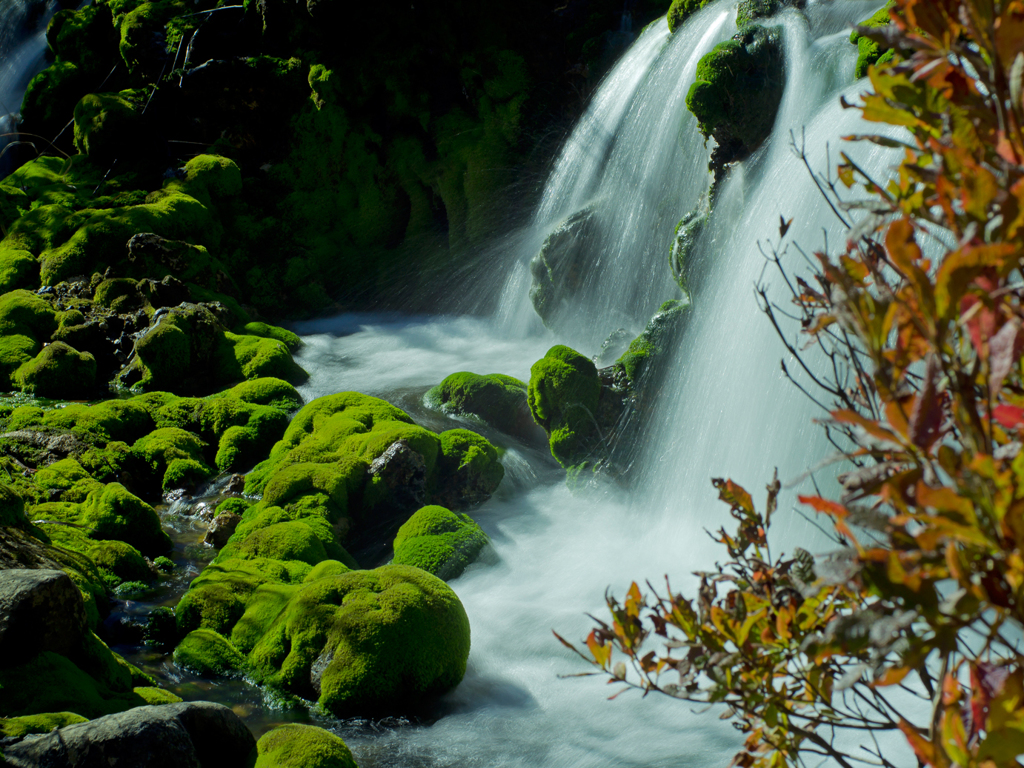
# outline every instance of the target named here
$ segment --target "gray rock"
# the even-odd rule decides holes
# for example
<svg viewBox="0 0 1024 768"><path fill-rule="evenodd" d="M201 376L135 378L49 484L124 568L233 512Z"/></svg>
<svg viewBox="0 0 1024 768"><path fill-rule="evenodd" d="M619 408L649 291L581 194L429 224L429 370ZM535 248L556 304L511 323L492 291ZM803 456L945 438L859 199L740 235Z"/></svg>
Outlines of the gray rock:
<svg viewBox="0 0 1024 768"><path fill-rule="evenodd" d="M38 737L29 737L18 743L4 748L4 759L15 768L108 768L115 765L136 768L244 768L256 742L245 724L226 706L209 702L183 702L174 704L140 707L87 722L67 726Z"/></svg>
<svg viewBox="0 0 1024 768"><path fill-rule="evenodd" d="M232 512L222 512L212 520L204 537L204 543L210 544L218 549L222 548L234 532L242 519L240 515Z"/></svg>
<svg viewBox="0 0 1024 768"><path fill-rule="evenodd" d="M66 655L79 646L86 632L86 616L81 593L65 572L58 570L13 569L0 571L0 666L16 665L45 650Z"/></svg>

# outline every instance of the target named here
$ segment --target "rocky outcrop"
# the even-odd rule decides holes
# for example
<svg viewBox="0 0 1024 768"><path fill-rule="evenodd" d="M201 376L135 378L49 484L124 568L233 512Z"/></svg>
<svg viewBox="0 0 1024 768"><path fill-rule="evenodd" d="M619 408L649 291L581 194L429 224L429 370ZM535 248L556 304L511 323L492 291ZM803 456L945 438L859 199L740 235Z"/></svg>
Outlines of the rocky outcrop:
<svg viewBox="0 0 1024 768"><path fill-rule="evenodd" d="M28 737L17 743L4 747L3 756L8 764L17 768L107 768L114 765L135 766L150 768L245 768L257 743L245 724L226 706L209 702L190 702L139 707L86 722L64 726L44 735Z"/></svg>

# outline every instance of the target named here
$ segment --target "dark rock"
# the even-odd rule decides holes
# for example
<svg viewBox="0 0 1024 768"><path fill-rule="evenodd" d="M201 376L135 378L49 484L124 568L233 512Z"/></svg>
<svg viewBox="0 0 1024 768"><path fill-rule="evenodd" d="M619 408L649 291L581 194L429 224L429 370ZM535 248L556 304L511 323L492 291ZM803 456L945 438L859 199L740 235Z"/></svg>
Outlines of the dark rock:
<svg viewBox="0 0 1024 768"><path fill-rule="evenodd" d="M139 707L120 713L60 728L39 737L29 738L4 749L4 757L10 765L20 768L107 768L114 765L147 768L245 768L256 741L243 722L226 706L209 702L182 703Z"/></svg>
<svg viewBox="0 0 1024 768"><path fill-rule="evenodd" d="M38 653L48 651L68 655L81 643L86 631L86 615L81 594L68 575L58 570L11 569L0 572L0 665L8 666L22 662Z"/></svg>
<svg viewBox="0 0 1024 768"><path fill-rule="evenodd" d="M546 325L551 325L556 319L560 311L577 292L582 289L590 265L597 260L590 244L596 240L592 237L595 226L593 208L588 207L571 215L564 220L548 235L536 256L531 260L530 267L533 280L530 292L530 298L536 311Z"/></svg>
<svg viewBox="0 0 1024 768"><path fill-rule="evenodd" d="M398 506L412 507L424 506L426 495L426 465L423 456L412 448L406 440L402 439L394 442L371 464L368 471L371 476L380 478L388 489L390 496Z"/></svg>
<svg viewBox="0 0 1024 768"><path fill-rule="evenodd" d="M204 543L210 544L218 549L224 546L235 530L242 519L239 515L231 512L223 512L216 517L210 524L207 532L204 538Z"/></svg>
<svg viewBox="0 0 1024 768"><path fill-rule="evenodd" d="M241 494L244 492L245 482L245 478L243 474L236 473L231 475L225 487L225 492L233 494Z"/></svg>

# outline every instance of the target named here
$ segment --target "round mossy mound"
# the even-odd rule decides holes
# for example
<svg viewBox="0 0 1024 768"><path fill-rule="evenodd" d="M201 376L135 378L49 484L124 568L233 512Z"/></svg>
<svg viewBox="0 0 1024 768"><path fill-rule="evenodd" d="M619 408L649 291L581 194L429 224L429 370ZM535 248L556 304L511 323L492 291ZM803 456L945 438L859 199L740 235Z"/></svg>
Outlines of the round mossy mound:
<svg viewBox="0 0 1024 768"><path fill-rule="evenodd" d="M266 613L272 619L248 657L257 676L267 683L299 695L316 698L322 707L336 716L392 714L410 710L458 685L464 675L470 647L469 621L457 596L442 580L420 569L402 565L387 565L371 571L355 571L306 583L300 586L278 614Z"/></svg>
<svg viewBox="0 0 1024 768"><path fill-rule="evenodd" d="M462 574L468 565L474 561L490 540L482 530L467 514L456 514L441 506L432 505L420 509L399 529L394 542L394 563L418 567L446 581Z"/></svg>
<svg viewBox="0 0 1024 768"><path fill-rule="evenodd" d="M245 657L224 637L211 629L197 629L185 636L174 651L174 662L184 668L204 676L222 676L242 672L246 666Z"/></svg>
<svg viewBox="0 0 1024 768"><path fill-rule="evenodd" d="M287 724L276 728L264 734L257 743L257 757L254 768L357 768L351 753L344 741L332 733L316 726L300 724Z"/></svg>
<svg viewBox="0 0 1024 768"><path fill-rule="evenodd" d="M518 379L502 374L481 375L469 372L460 372L449 375L438 385L427 392L423 401L430 407L434 407L452 415L477 417L485 423L510 435L528 434L532 424L527 403L527 385Z"/></svg>

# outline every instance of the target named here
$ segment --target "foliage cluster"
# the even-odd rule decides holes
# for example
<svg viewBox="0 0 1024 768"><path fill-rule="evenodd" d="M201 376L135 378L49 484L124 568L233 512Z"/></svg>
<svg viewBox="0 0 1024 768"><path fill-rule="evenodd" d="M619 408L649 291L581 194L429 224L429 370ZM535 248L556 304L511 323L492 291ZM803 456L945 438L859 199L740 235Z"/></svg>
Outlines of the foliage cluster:
<svg viewBox="0 0 1024 768"><path fill-rule="evenodd" d="M1024 247L1024 4L1018 0L896 0L887 26L858 29L859 34L897 52L891 62L868 68L872 88L857 106L867 120L886 125L889 137L851 136L897 149L900 161L892 180L877 180L845 154L836 177L816 177L823 193L850 231L842 253L814 255L808 280L783 271L807 342L825 352L826 366L804 363L807 346L785 341L815 385L806 392L830 413L822 425L851 469L839 476L840 499L802 495L801 503L830 520L839 550L815 557L803 549L774 559L766 538L779 491L778 480L769 485L767 505L760 513L747 492L727 479L713 481L739 525L734 535L722 529L714 537L728 551L728 562L701 574L696 603L667 587L645 596L634 583L622 603L609 595L610 618L597 624L579 653L613 683L696 702L720 703L746 739L733 764L758 767L834 763L896 766L902 759L881 745L881 734L902 732L920 764L931 766L1017 766L1024 751L1024 659L1018 647L1024 624L1024 410L1022 270ZM781 315L790 311L770 302L762 290L763 306L785 340ZM867 199L844 203L841 186L866 189ZM769 256L781 269L785 247Z"/></svg>

